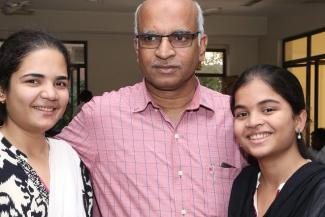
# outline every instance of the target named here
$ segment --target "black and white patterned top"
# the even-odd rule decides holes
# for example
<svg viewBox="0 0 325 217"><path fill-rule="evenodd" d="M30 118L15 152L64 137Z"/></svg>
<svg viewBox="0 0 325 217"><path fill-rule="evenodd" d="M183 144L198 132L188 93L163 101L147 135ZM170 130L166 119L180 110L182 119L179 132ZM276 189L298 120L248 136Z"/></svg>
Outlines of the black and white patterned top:
<svg viewBox="0 0 325 217"><path fill-rule="evenodd" d="M27 156L12 145L10 143L5 137L2 137L0 143L0 216L21 217L48 217L49 199L49 193L42 181L35 171L27 162ZM84 187L83 192L85 212L87 217L91 216L93 201L93 195L92 188L88 171L82 161L80 161L80 165L82 173Z"/></svg>

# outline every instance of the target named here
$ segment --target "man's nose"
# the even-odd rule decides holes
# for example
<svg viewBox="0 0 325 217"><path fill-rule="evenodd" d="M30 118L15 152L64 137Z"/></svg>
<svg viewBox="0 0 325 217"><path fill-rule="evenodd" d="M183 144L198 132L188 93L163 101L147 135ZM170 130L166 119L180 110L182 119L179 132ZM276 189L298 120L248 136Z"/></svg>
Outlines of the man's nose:
<svg viewBox="0 0 325 217"><path fill-rule="evenodd" d="M155 53L157 57L159 57L161 59L167 59L171 57L175 56L176 53L174 48L170 42L168 38L169 37L162 37L159 47L157 48Z"/></svg>

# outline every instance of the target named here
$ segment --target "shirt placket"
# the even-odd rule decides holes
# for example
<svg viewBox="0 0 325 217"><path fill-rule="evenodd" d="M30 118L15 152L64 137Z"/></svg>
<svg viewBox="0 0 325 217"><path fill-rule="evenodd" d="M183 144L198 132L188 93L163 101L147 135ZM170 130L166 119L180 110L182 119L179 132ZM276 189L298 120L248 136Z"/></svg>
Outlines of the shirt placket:
<svg viewBox="0 0 325 217"><path fill-rule="evenodd" d="M173 154L174 156L174 180L175 190L176 216L182 217L188 215L189 211L190 208L188 202L187 204L188 198L186 198L187 180L185 180L189 177L186 175L188 169L185 165L182 159L184 158L184 154L182 147L184 140L183 136L177 127L173 132L172 138L173 142L174 150Z"/></svg>

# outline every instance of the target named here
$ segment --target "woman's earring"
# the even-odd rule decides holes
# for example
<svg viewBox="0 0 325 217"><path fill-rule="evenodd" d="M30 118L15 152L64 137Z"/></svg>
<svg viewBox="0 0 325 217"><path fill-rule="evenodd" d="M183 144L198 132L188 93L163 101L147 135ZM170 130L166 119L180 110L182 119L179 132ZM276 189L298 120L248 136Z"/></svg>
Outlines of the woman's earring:
<svg viewBox="0 0 325 217"><path fill-rule="evenodd" d="M300 130L298 130L297 137L298 140L301 140L302 139L302 135Z"/></svg>

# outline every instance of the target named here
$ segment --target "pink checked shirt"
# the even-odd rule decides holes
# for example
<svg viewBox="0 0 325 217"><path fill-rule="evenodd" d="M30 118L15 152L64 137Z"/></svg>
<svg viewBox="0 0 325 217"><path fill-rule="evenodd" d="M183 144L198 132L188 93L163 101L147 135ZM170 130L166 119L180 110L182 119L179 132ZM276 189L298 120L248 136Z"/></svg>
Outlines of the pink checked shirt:
<svg viewBox="0 0 325 217"><path fill-rule="evenodd" d="M106 93L102 96L93 98L63 131L59 137L68 141L76 149L91 172L97 202L100 211L95 209L94 216L116 217L226 217L230 193L233 180L243 166L243 160L233 138L233 120L229 107L229 97L216 92L199 85L191 103L177 125L173 125L169 119L159 107L152 102L143 82L113 92Z"/></svg>

